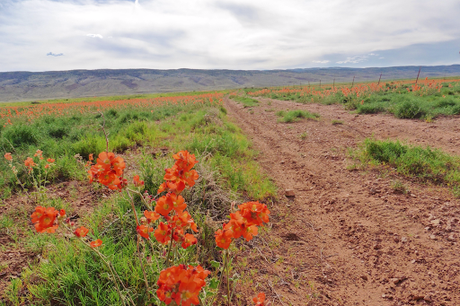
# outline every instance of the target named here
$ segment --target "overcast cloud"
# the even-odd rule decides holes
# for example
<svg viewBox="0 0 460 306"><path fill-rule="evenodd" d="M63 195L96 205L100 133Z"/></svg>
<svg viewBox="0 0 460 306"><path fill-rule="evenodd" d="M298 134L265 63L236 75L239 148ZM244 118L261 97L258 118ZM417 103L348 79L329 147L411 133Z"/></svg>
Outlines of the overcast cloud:
<svg viewBox="0 0 460 306"><path fill-rule="evenodd" d="M254 0L250 1L234 0L221 1L201 0L0 0L0 71L36 71L109 68L143 68L162 69L185 68L220 69L266 69L339 66L346 67L365 67L374 66L460 64L460 0L393 0L381 1L359 0L303 0Z"/></svg>

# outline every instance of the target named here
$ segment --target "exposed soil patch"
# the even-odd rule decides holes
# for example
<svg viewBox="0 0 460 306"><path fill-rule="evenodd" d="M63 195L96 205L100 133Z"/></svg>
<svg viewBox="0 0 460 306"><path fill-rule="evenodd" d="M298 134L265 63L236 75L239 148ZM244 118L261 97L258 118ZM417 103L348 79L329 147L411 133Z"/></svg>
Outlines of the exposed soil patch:
<svg viewBox="0 0 460 306"><path fill-rule="evenodd" d="M460 249L458 243L460 231L460 203L446 188L422 184L401 178L380 175L377 171L351 171L346 168L353 162L347 157L346 148L355 148L359 142L373 135L377 139L399 139L411 144L429 145L449 153L460 154L459 117L438 119L432 123L397 119L388 115L358 115L347 112L341 106L309 105L260 98L260 105L249 109L226 98L225 105L229 114L252 140L255 148L261 152L258 160L284 193L281 201L272 207L271 229L253 240L236 260L243 284L238 290L248 296L254 296L263 290L274 305L460 305ZM308 120L288 124L277 122L276 111L300 109L321 114L320 121ZM412 192L403 194L391 186L394 179L399 179ZM284 197L285 189L294 189L294 197Z"/></svg>

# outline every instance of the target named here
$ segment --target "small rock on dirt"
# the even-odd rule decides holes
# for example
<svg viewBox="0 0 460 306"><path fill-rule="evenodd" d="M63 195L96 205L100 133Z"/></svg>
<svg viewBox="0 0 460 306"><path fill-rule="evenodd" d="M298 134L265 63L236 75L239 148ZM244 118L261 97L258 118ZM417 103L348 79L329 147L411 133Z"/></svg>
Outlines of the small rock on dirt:
<svg viewBox="0 0 460 306"><path fill-rule="evenodd" d="M288 197L295 197L295 193L293 189L286 189L285 192L285 196Z"/></svg>

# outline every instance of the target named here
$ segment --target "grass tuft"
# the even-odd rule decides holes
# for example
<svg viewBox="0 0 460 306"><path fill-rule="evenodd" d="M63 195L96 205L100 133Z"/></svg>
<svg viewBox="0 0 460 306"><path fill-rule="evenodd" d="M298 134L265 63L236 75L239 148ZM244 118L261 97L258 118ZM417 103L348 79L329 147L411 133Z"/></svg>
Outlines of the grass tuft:
<svg viewBox="0 0 460 306"><path fill-rule="evenodd" d="M319 114L315 113L311 113L307 111L297 110L292 110L294 111L290 111L284 112L286 111L280 111L275 114L280 117L277 122L280 122L289 123L298 121L302 119L310 119L317 120L320 116Z"/></svg>
<svg viewBox="0 0 460 306"><path fill-rule="evenodd" d="M391 167L398 173L408 177L416 178L422 181L451 186L460 186L460 158L457 156L452 156L445 153L440 150L415 146L410 146L402 144L398 141L394 142L389 140L380 141L367 138L364 142L361 151L357 152L362 162L377 165L387 165Z"/></svg>

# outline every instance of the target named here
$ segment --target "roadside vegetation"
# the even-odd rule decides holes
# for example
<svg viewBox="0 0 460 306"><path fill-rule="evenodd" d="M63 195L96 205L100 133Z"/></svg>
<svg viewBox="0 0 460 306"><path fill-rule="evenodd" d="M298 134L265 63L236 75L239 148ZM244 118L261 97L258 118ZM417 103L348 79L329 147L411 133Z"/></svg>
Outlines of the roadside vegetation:
<svg viewBox="0 0 460 306"><path fill-rule="evenodd" d="M313 86L298 86L278 88L250 89L245 89L245 94L249 97L267 97L273 99L292 101L303 103L340 104L347 109L363 114L388 113L402 119L423 119L429 121L441 115L448 116L460 114L460 81L456 79L445 80L440 78L431 80L427 78L423 80L399 81L393 81L377 83L364 83L345 85L325 85L321 87Z"/></svg>
<svg viewBox="0 0 460 306"><path fill-rule="evenodd" d="M450 155L440 150L427 147L405 145L398 141L384 140L366 139L362 144L361 148L351 154L358 159L363 165L373 167L382 167L404 177L415 179L422 183L428 183L446 186L450 188L456 197L460 196L459 190L460 184L460 157ZM399 185L394 188L396 189L406 190Z"/></svg>
<svg viewBox="0 0 460 306"><path fill-rule="evenodd" d="M229 98L239 103L244 105L244 107L251 107L258 106L259 102L255 99L248 97L233 95L233 94L229 96Z"/></svg>
<svg viewBox="0 0 460 306"><path fill-rule="evenodd" d="M320 117L319 114L313 113L307 112L309 111L297 110L294 110L290 111L280 111L275 114L280 117L277 122L281 122L288 123L295 122L304 119L311 119L316 120Z"/></svg>
<svg viewBox="0 0 460 306"><path fill-rule="evenodd" d="M237 127L227 119L226 111L221 102L222 93L148 99L126 99L118 101L100 101L45 105L1 109L2 119L0 134L0 178L1 200L8 206L0 221L0 232L9 238L3 249L21 249L33 255L34 262L17 272L19 277L11 278L3 295L4 305L142 305L170 303L161 293L168 295L171 289L160 281L162 273L182 264L202 267L205 271L198 276L207 280L197 289L190 291L190 300L195 295L202 305L215 305L219 300L229 301L234 297L232 287L236 280L229 277L233 248L216 240L216 231L232 211L237 225L246 222L253 236L257 234L256 227L268 221L268 216L263 222L245 219L245 206L231 204L252 201L270 203L276 194L276 187L254 160L258 153L250 149L250 143ZM173 231L168 243L161 243L150 231L160 226L155 205L163 193L156 195L165 180L165 169L175 169L173 155L184 150L195 155L197 162L192 171L197 171L199 177L187 182L185 190L165 189L184 198L189 214L199 231L182 236ZM105 178L96 178L92 167L94 181L99 184L87 185L89 167L99 165L95 158L102 152L112 152L126 164L126 175L119 176L118 184L107 182ZM98 196L84 212L73 204L72 198L57 197L50 192L53 185L74 180ZM53 207L58 213L59 229L48 230L37 218L35 228L30 221L31 213L39 207ZM166 224L183 211L163 215ZM121 192L109 192L103 185ZM76 227L90 230L81 234ZM224 239L237 239L238 234ZM62 209L66 215L59 220ZM50 233L37 233L40 229ZM121 170L115 167L113 174Z"/></svg>

